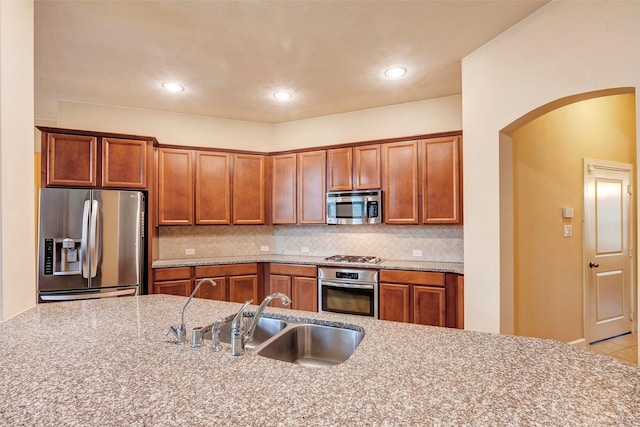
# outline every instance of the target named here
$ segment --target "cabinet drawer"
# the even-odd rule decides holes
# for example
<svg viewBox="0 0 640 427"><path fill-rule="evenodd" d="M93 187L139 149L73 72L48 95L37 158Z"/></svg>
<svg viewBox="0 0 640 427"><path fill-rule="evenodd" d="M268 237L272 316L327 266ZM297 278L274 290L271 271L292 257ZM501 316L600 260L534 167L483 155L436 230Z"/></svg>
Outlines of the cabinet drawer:
<svg viewBox="0 0 640 427"><path fill-rule="evenodd" d="M317 277L317 270L315 266L302 265L280 264L270 264L270 273L280 275L298 276L307 277Z"/></svg>
<svg viewBox="0 0 640 427"><path fill-rule="evenodd" d="M380 282L391 283L414 284L423 285L425 284L437 286L445 286L445 277L444 273L414 271L396 270L380 270Z"/></svg>
<svg viewBox="0 0 640 427"><path fill-rule="evenodd" d="M251 264L231 264L227 265L205 266L201 266L195 267L195 277L199 278L217 276L233 276L242 275L257 274L257 264L253 263Z"/></svg>
<svg viewBox="0 0 640 427"><path fill-rule="evenodd" d="M160 281L182 279L190 279L191 275L191 267L176 267L174 268L168 268L154 269L153 271L154 281Z"/></svg>

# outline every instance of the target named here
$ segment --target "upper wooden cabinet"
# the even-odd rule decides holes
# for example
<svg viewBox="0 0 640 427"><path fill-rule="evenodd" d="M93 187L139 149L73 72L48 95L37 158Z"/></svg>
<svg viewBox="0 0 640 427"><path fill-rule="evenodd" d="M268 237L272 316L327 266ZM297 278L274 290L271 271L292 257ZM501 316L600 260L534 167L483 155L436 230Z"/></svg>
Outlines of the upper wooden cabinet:
<svg viewBox="0 0 640 427"><path fill-rule="evenodd" d="M342 191L376 189L381 188L381 148L379 144L361 146L333 149L327 151L328 155L327 166L328 171L329 191Z"/></svg>
<svg viewBox="0 0 640 427"><path fill-rule="evenodd" d="M158 204L157 213L158 225L231 224L233 202L233 224L264 224L266 220L265 211L266 202L264 193L267 186L266 156L254 155L234 154L223 152L174 148L159 148L157 159Z"/></svg>
<svg viewBox="0 0 640 427"><path fill-rule="evenodd" d="M421 141L421 148L422 220L423 224L451 224L460 223L460 199L460 172L459 137L449 137L429 139Z"/></svg>
<svg viewBox="0 0 640 427"><path fill-rule="evenodd" d="M79 135L70 135L51 133L43 133L42 167L46 177L45 186L98 187L98 137Z"/></svg>
<svg viewBox="0 0 640 427"><path fill-rule="evenodd" d="M50 128L42 128L42 179L41 186L46 187L81 187L125 189L129 188L142 189L147 188L147 140L110 137L99 135L84 134L79 131L68 131L73 133L64 133L45 130Z"/></svg>
<svg viewBox="0 0 640 427"><path fill-rule="evenodd" d="M230 171L231 159L231 155L228 153L204 151L196 151L195 188L195 223L212 225L217 224L230 224L231 212L231 176Z"/></svg>
<svg viewBox="0 0 640 427"><path fill-rule="evenodd" d="M383 187L384 211L383 216L386 224L458 224L462 222L461 195L460 136L451 136L438 138L383 144L383 162L384 178Z"/></svg>
<svg viewBox="0 0 640 427"><path fill-rule="evenodd" d="M279 155L271 157L272 167L272 224L312 224L325 223L326 163L326 153L323 149L319 151L307 152Z"/></svg>
<svg viewBox="0 0 640 427"><path fill-rule="evenodd" d="M328 162L327 160L328 178L329 184L328 182L329 191L338 191L353 190L353 185L352 148L348 147L349 148L340 148L327 150Z"/></svg>
<svg viewBox="0 0 640 427"><path fill-rule="evenodd" d="M415 140L395 143L383 144L383 168L384 172L383 189L383 203L384 207L383 216L384 222L388 224L419 224L418 207L418 144Z"/></svg>
<svg viewBox="0 0 640 427"><path fill-rule="evenodd" d="M354 190L358 190L377 189L381 188L381 147L378 143L374 145L358 146L353 148L354 154Z"/></svg>
<svg viewBox="0 0 640 427"><path fill-rule="evenodd" d="M233 224L266 224L266 192L268 176L267 157L262 155L240 154L233 154Z"/></svg>
<svg viewBox="0 0 640 427"><path fill-rule="evenodd" d="M326 208L326 150L320 150L318 151L306 152L298 153L298 198L299 224L321 224L326 222L326 216L325 212Z"/></svg>
<svg viewBox="0 0 640 427"><path fill-rule="evenodd" d="M146 188L147 154L147 142L142 140L125 139L115 138L102 138L103 178L102 187L135 188Z"/></svg>
<svg viewBox="0 0 640 427"><path fill-rule="evenodd" d="M158 153L157 177L158 187L158 225L193 225L193 220L194 192L193 191L192 152L188 150L159 148Z"/></svg>
<svg viewBox="0 0 640 427"><path fill-rule="evenodd" d="M293 153L289 154L279 155L271 157L272 167L272 220L273 224L297 224L297 155Z"/></svg>

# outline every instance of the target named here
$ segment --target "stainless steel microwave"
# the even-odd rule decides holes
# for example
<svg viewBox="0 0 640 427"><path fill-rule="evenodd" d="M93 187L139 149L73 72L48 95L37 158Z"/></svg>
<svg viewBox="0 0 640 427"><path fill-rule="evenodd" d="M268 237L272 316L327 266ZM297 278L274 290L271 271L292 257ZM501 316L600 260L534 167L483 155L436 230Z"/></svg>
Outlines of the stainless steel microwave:
<svg viewBox="0 0 640 427"><path fill-rule="evenodd" d="M329 192L326 199L327 203L327 224L378 224L382 222L382 192L379 190L372 190L368 191L338 192Z"/></svg>

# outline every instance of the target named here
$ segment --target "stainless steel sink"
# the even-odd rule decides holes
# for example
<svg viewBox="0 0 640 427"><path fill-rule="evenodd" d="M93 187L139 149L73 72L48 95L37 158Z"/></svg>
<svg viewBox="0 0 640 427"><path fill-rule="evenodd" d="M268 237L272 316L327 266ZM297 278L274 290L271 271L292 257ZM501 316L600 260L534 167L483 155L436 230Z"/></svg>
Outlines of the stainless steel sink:
<svg viewBox="0 0 640 427"><path fill-rule="evenodd" d="M245 343L245 348L255 348L271 338L284 329L288 324L279 319L261 317L259 320L255 330L251 339ZM231 341L231 331L232 319L223 324L220 330L220 341L229 344ZM205 333L203 338L211 340L211 331ZM248 325L253 319L253 317L247 317L243 319Z"/></svg>
<svg viewBox="0 0 640 427"><path fill-rule="evenodd" d="M271 340L267 342L256 353L261 356L312 367L318 367L333 366L344 362L352 355L364 336L363 332L350 329L312 324L296 324L289 327Z"/></svg>

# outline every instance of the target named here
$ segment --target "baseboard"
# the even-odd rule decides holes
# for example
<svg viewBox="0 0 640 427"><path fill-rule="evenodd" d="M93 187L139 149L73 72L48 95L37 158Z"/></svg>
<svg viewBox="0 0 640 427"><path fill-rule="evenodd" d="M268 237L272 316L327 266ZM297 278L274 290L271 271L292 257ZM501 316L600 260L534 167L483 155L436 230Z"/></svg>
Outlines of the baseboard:
<svg viewBox="0 0 640 427"><path fill-rule="evenodd" d="M582 338L577 340L575 340L567 343L570 345L576 346L579 347L586 347L587 345L586 339Z"/></svg>

